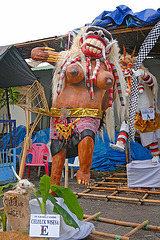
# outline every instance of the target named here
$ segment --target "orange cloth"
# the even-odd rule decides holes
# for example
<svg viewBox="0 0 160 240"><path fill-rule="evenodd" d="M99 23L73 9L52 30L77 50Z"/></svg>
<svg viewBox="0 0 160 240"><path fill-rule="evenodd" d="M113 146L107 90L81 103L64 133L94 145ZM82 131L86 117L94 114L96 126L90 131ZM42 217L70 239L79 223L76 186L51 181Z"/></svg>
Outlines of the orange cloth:
<svg viewBox="0 0 160 240"><path fill-rule="evenodd" d="M136 130L140 130L143 133L148 132L152 132L158 130L160 127L160 121L158 113L155 114L155 119L153 120L154 119L150 120L143 120L142 117L141 113L136 113L135 122L135 128Z"/></svg>

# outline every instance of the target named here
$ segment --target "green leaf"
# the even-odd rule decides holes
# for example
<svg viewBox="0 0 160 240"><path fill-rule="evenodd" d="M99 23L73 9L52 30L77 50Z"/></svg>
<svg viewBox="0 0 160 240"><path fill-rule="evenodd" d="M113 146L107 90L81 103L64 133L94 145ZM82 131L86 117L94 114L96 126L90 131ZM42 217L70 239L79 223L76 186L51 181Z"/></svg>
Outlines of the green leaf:
<svg viewBox="0 0 160 240"><path fill-rule="evenodd" d="M4 209L3 220L3 231L6 231L6 229L7 217Z"/></svg>
<svg viewBox="0 0 160 240"><path fill-rule="evenodd" d="M0 187L0 195L1 195L4 188L8 188L10 186L14 186L18 184L16 183L9 183L5 185Z"/></svg>
<svg viewBox="0 0 160 240"><path fill-rule="evenodd" d="M36 192L34 194L35 196L39 196L42 197L41 191L39 189L35 188Z"/></svg>
<svg viewBox="0 0 160 240"><path fill-rule="evenodd" d="M58 204L56 199L50 194L49 193L48 198L54 205L56 209L56 213L60 214L63 218L66 224L75 228L79 228L79 227L78 225L68 212L64 209Z"/></svg>
<svg viewBox="0 0 160 240"><path fill-rule="evenodd" d="M3 215L1 211L0 212L0 216L2 220L3 223Z"/></svg>
<svg viewBox="0 0 160 240"><path fill-rule="evenodd" d="M56 193L57 196L62 198L64 199L64 203L66 204L70 211L76 215L79 220L82 220L83 218L83 210L79 204L79 203L75 194L74 195L70 188L63 188L60 186L54 185L54 184L50 186L51 190L55 193Z"/></svg>
<svg viewBox="0 0 160 240"><path fill-rule="evenodd" d="M40 207L41 211L42 213L43 211L42 204L37 196L35 195L36 198Z"/></svg>
<svg viewBox="0 0 160 240"><path fill-rule="evenodd" d="M44 204L45 204L48 198L49 190L50 190L50 186L51 178L49 176L45 175L43 175L43 177L41 177L39 185L40 183L40 190L41 194Z"/></svg>

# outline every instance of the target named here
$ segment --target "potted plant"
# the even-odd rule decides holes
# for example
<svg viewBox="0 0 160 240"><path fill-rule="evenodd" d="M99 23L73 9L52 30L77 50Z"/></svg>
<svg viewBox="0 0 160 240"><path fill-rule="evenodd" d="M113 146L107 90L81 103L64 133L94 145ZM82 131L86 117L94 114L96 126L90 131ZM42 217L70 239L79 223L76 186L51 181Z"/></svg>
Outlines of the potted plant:
<svg viewBox="0 0 160 240"><path fill-rule="evenodd" d="M75 214L79 220L83 220L83 210L80 206L76 197L69 188L62 188L61 186L53 185L50 184L51 180L50 176L44 175L40 178L39 189L35 187L35 191L31 194L36 198L41 210L41 214L46 214L46 206L47 200L50 200L54 206L54 212L57 213L63 217L64 221L66 224L75 228L79 228L78 224L76 222L68 212L62 207L58 204L58 202L55 197L52 196L49 192L50 189L59 197L64 199L64 202L71 212ZM5 234L6 228L6 224L7 220L5 210L2 215L2 211L0 214L2 221L2 225L3 235L9 234L8 231ZM28 234L28 232L23 232L16 233L26 238L24 239L26 240L31 239ZM7 188L11 185L15 185L15 183L13 184L8 184L0 188L0 196L3 196L2 191L3 188ZM15 234L15 232L10 232L10 236L11 235L15 235L15 237L15 240L17 239L18 235L16 235Z"/></svg>

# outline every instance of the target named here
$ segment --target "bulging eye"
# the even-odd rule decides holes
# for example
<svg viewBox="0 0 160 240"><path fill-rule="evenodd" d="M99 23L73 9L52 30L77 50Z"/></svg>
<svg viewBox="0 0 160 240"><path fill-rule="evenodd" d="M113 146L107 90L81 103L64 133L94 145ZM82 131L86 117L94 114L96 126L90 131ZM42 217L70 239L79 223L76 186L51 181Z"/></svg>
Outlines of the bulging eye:
<svg viewBox="0 0 160 240"><path fill-rule="evenodd" d="M96 31L93 33L96 35L98 35L98 32Z"/></svg>

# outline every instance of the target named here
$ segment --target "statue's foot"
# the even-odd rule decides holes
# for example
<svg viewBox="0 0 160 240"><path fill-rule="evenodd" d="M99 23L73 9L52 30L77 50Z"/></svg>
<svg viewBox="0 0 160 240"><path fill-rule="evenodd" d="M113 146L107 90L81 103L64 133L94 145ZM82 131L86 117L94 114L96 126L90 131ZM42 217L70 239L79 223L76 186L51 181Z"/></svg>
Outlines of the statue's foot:
<svg viewBox="0 0 160 240"><path fill-rule="evenodd" d="M157 164L159 161L159 155L155 155L154 157L153 155L152 162L153 164Z"/></svg>
<svg viewBox="0 0 160 240"><path fill-rule="evenodd" d="M78 184L89 185L90 183L90 172L88 173L87 174L82 172L83 171L78 170L76 174L77 182Z"/></svg>
<svg viewBox="0 0 160 240"><path fill-rule="evenodd" d="M57 197L57 196L50 188L49 192L53 197Z"/></svg>
<svg viewBox="0 0 160 240"><path fill-rule="evenodd" d="M124 151L125 147L124 149L124 146L121 145L116 143L117 144L114 144L110 143L110 147L111 147L116 150Z"/></svg>

